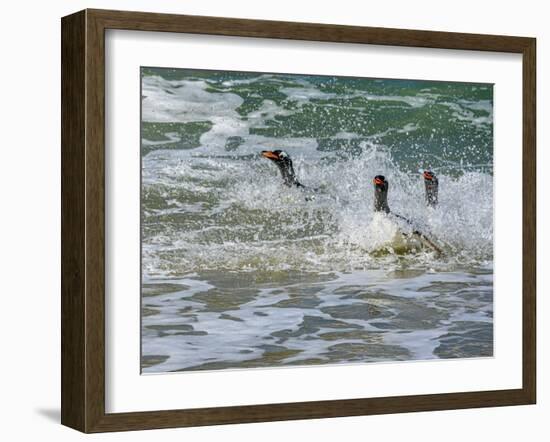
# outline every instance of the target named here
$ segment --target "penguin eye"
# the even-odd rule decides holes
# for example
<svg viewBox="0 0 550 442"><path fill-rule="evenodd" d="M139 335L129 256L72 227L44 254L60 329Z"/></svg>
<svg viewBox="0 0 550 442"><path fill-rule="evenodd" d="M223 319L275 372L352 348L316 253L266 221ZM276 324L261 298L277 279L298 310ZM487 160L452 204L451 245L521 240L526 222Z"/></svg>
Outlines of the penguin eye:
<svg viewBox="0 0 550 442"><path fill-rule="evenodd" d="M280 158L284 158L288 157L288 154L286 152L282 151L281 151L279 155Z"/></svg>

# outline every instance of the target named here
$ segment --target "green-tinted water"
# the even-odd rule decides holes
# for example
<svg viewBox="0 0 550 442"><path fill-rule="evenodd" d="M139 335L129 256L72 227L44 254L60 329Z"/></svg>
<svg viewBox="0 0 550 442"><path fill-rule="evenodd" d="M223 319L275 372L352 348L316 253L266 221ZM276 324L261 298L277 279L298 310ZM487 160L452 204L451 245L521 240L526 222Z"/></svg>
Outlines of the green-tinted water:
<svg viewBox="0 0 550 442"><path fill-rule="evenodd" d="M221 72L144 68L142 74L142 245L143 271L142 366L146 372L461 357L492 355L492 192L492 85L476 84ZM319 189L313 200L298 189L283 187L277 167L258 153L281 148L290 155L301 183ZM389 204L393 211L412 219L413 227L372 211L372 177L383 173L390 182ZM437 210L425 207L423 183L418 169L433 168L440 180L440 204ZM424 231L446 251L441 257L400 234L413 228Z"/></svg>

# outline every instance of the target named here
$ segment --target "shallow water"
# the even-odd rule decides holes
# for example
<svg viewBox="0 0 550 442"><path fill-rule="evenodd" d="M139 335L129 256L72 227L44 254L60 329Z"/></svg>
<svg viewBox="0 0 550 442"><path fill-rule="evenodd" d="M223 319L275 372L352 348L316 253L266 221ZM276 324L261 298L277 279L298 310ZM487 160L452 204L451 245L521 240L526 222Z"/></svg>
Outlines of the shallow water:
<svg viewBox="0 0 550 442"><path fill-rule="evenodd" d="M148 68L142 74L142 370L147 372L492 356L493 268L492 89L489 85L212 72ZM312 199L299 190L282 187L278 169L258 152L279 148L289 153L301 183L319 189ZM389 178L389 207L413 221L413 226L372 211L372 178L379 173ZM433 168L440 180L440 205L436 210L426 207L419 168ZM424 232L445 251L442 257L408 235L413 228Z"/></svg>

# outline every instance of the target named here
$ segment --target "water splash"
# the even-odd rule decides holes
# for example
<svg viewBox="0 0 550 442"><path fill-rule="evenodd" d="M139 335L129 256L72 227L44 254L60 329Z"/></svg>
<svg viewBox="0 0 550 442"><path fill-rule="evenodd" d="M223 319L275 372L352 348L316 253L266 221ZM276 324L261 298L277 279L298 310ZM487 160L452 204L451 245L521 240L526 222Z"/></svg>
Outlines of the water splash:
<svg viewBox="0 0 550 442"><path fill-rule="evenodd" d="M303 183L320 189L314 200L308 201L301 190L284 187L277 168L268 161L257 156L201 156L186 152L154 153L145 158L144 176L145 238L144 252L146 269L154 273L156 268L171 275L179 275L198 270L211 269L241 270L297 268L304 271L340 270L377 267L406 260L408 265L422 264L428 260L434 265L463 264L492 260L492 175L475 172L465 172L459 178L440 173L440 203L437 209L427 208L424 202L423 183L420 175L409 175L399 170L387 149L366 146L362 156L344 159L329 155L318 158L308 158L297 149L286 149L294 159L297 173ZM448 256L442 258L403 240L401 232L407 232L407 227L388 216L373 213L372 176L383 173L390 182L389 203L392 210L410 219L414 226L444 246ZM162 167L151 166L163 157Z"/></svg>

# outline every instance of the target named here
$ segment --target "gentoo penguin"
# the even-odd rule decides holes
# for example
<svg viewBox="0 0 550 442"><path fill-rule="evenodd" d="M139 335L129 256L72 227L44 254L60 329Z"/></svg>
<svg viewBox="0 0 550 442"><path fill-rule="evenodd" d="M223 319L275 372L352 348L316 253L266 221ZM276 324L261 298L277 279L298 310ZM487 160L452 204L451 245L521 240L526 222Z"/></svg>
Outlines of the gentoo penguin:
<svg viewBox="0 0 550 442"><path fill-rule="evenodd" d="M373 179L374 187L374 210L377 212L383 212L407 223L412 230L411 234L417 237L425 244L434 250L439 254L443 253L440 247L439 247L424 234L414 227L413 222L403 216L391 211L390 210L387 200L389 184L385 177L382 175L378 175ZM437 201L437 183L436 181L435 193Z"/></svg>
<svg viewBox="0 0 550 442"><path fill-rule="evenodd" d="M275 163L279 169L283 178L284 184L289 187L296 187L310 194L304 198L308 201L316 200L314 193L319 192L319 189L306 186L300 183L297 178L294 170L292 161L289 155L285 151L279 150L273 151L261 151L262 156L269 159Z"/></svg>
<svg viewBox="0 0 550 442"><path fill-rule="evenodd" d="M298 187L306 187L297 180L292 161L289 155L285 151L279 150L272 151L262 151L261 154L264 157L269 159L275 163L278 167L281 173L285 185L291 187L293 186Z"/></svg>
<svg viewBox="0 0 550 442"><path fill-rule="evenodd" d="M438 203L438 179L434 173L429 170L425 170L423 173L425 188L425 196L426 204L431 207L436 207Z"/></svg>
<svg viewBox="0 0 550 442"><path fill-rule="evenodd" d="M384 176L380 175L376 175L373 181L374 185L374 210L378 212L382 211L389 214L390 210L387 201L388 183Z"/></svg>

